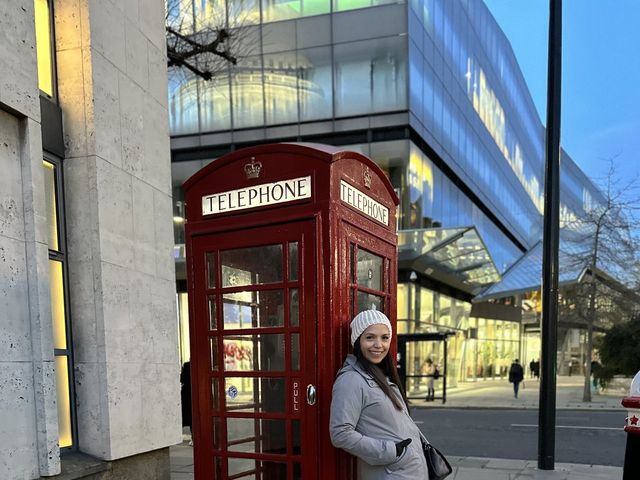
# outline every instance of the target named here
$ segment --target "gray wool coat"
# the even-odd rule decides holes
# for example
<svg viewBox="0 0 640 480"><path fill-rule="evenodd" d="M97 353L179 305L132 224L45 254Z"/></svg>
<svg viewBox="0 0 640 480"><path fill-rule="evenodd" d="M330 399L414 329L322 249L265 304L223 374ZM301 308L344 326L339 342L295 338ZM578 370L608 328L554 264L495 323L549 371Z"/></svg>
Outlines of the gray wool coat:
<svg viewBox="0 0 640 480"><path fill-rule="evenodd" d="M422 435L404 405L399 412L370 375L364 372L353 355L348 355L343 366L337 375L333 388L329 427L331 440L335 447L340 448L357 457L358 480L428 480L428 472L421 444ZM413 439L401 455L397 458L395 444L407 438ZM397 386L390 382L390 386L400 400L401 396Z"/></svg>

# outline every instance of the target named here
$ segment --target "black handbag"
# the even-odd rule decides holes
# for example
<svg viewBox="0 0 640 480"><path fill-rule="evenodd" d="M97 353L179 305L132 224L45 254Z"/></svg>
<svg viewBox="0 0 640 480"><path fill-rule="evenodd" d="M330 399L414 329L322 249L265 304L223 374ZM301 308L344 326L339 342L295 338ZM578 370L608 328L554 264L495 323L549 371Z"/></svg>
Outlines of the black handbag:
<svg viewBox="0 0 640 480"><path fill-rule="evenodd" d="M452 473L452 468L447 460L441 452L435 447L429 443L423 440L422 443L423 450L428 468L429 480L443 480Z"/></svg>

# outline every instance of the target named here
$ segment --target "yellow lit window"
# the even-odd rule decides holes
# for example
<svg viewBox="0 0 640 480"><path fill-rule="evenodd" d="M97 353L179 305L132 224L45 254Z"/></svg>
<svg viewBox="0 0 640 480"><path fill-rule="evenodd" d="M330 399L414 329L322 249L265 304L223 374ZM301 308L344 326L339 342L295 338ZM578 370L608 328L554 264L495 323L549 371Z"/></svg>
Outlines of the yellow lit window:
<svg viewBox="0 0 640 480"><path fill-rule="evenodd" d="M40 90L52 97L53 94L52 66L51 37L51 30L50 13L48 0L34 0L35 14L35 25L36 47L38 74L38 81Z"/></svg>
<svg viewBox="0 0 640 480"><path fill-rule="evenodd" d="M47 236L49 252L50 279L49 277L51 315L55 364L56 396L58 415L59 443L60 448L73 447L72 392L72 375L71 354L65 304L66 288L64 270L66 257L61 240L61 226L58 211L61 199L58 195L59 181L57 170L61 166L50 160L43 160L44 188L47 218Z"/></svg>
<svg viewBox="0 0 640 480"><path fill-rule="evenodd" d="M71 407L70 400L71 400L69 384L68 357L65 355L55 356L56 386L57 392L58 427L59 429L59 447L68 447L72 445L71 414Z"/></svg>
<svg viewBox="0 0 640 480"><path fill-rule="evenodd" d="M48 245L50 250L59 250L58 233L57 205L56 192L55 167L51 162L43 161L45 185L45 198L47 203L48 231Z"/></svg>
<svg viewBox="0 0 640 480"><path fill-rule="evenodd" d="M182 364L190 359L189 329L188 299L188 298L186 293L178 293L179 334L179 346L181 361Z"/></svg>
<svg viewBox="0 0 640 480"><path fill-rule="evenodd" d="M50 259L50 282L51 304L51 309L53 325L53 329L54 349L67 349L65 317L64 292L63 271L61 262Z"/></svg>

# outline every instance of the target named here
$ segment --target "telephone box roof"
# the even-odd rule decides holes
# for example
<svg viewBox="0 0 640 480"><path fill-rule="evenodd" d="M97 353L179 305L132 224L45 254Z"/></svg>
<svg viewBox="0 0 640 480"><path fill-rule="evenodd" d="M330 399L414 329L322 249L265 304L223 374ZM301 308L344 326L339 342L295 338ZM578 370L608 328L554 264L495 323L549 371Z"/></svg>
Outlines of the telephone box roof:
<svg viewBox="0 0 640 480"><path fill-rule="evenodd" d="M207 165L185 181L183 185L184 190L188 190L204 178L221 168L240 159L258 155L279 153L298 154L302 156L311 156L329 163L333 163L346 158L356 159L367 165L383 182L389 194L395 205L399 205L399 200L395 191L389 180L381 168L374 162L366 156L360 153L338 147L323 144L301 143L280 143L266 144L240 149L225 155Z"/></svg>

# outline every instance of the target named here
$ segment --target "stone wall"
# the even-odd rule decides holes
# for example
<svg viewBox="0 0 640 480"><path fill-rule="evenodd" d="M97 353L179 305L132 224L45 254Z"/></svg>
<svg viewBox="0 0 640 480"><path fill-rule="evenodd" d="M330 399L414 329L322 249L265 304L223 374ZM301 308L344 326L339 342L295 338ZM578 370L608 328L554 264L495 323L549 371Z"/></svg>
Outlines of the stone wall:
<svg viewBox="0 0 640 480"><path fill-rule="evenodd" d="M166 62L164 50L164 0L54 0L58 73L58 99L63 112L65 135L64 181L65 189L70 312L75 360L78 448L103 460L126 459L113 464L135 473L138 459L154 458L155 478L164 478L168 472L167 447L181 441L178 351L174 272L169 140L166 104ZM47 237L39 98L36 66L33 0L0 1L0 238L0 478L30 479L60 473Z"/></svg>
<svg viewBox="0 0 640 480"><path fill-rule="evenodd" d="M71 311L73 331L80 450L107 461L161 448L181 441L178 344L175 305L175 279L172 253L173 243L169 137L168 128L163 0L109 1L63 0L56 2L56 34L59 97L63 113L66 154L64 166Z"/></svg>
<svg viewBox="0 0 640 480"><path fill-rule="evenodd" d="M35 52L33 0L17 0L1 3L0 14L0 146L0 473L5 478L31 478L58 473L60 468L57 441L58 436L49 287L48 249L47 245L39 98Z"/></svg>

